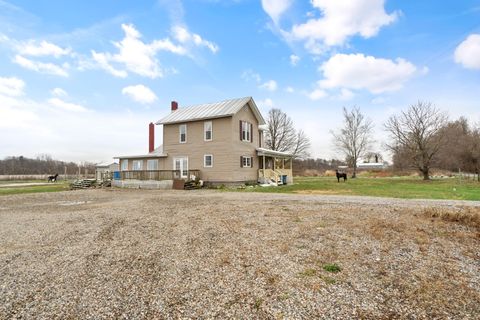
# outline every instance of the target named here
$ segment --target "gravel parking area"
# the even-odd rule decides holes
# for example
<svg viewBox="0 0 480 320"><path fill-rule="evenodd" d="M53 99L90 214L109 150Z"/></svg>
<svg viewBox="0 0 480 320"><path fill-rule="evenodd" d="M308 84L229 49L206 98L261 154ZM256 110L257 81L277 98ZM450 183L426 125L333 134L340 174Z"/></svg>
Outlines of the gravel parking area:
<svg viewBox="0 0 480 320"><path fill-rule="evenodd" d="M0 318L47 319L79 318L84 319L120 318L131 319L225 318L292 319L308 318L341 319L351 318L378 319L393 318L402 319L478 319L480 315L480 233L478 226L428 216L429 210L479 213L479 202L428 201L312 195L293 195L200 191L84 190L81 191L6 196L0 197Z"/></svg>

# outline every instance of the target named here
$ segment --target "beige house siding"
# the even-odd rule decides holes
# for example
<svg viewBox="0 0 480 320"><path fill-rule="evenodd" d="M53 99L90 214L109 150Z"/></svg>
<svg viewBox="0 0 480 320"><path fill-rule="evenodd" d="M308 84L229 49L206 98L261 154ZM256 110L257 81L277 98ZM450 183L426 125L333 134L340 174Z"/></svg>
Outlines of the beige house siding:
<svg viewBox="0 0 480 320"><path fill-rule="evenodd" d="M233 148L232 157L232 162L234 165L231 172L232 178L235 181L257 181L259 164L258 163L258 158L256 154L256 148L259 146L258 122L250 107L246 105L237 113L232 118L233 123L232 128L232 144ZM240 136L240 121L246 121L252 124L252 134L253 142L241 141ZM240 167L240 156L249 156L253 158L252 164L252 168L244 168Z"/></svg>
<svg viewBox="0 0 480 320"><path fill-rule="evenodd" d="M223 118L186 122L187 128L187 139L186 143L179 143L179 126L184 123L172 124L166 124L163 128L163 134L164 152L169 155L166 159L166 170L173 170L174 165L173 162L175 157L188 157L188 165L190 170L196 169L201 170L201 178L205 181L232 181L232 165L231 161L232 147L231 134L232 120L231 116ZM212 141L204 141L204 122L212 121ZM209 168L204 168L204 155L213 154L213 167Z"/></svg>

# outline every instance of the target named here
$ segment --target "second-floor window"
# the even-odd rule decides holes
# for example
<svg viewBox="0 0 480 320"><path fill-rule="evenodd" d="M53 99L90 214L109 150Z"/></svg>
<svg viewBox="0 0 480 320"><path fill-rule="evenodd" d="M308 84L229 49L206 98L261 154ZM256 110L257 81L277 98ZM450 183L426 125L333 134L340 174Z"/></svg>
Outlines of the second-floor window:
<svg viewBox="0 0 480 320"><path fill-rule="evenodd" d="M212 139L212 121L207 121L205 122L204 123L204 140L207 141L211 141Z"/></svg>
<svg viewBox="0 0 480 320"><path fill-rule="evenodd" d="M182 143L186 143L187 139L187 126L186 124L183 124L179 125L179 142Z"/></svg>
<svg viewBox="0 0 480 320"><path fill-rule="evenodd" d="M241 121L241 133L240 131L241 136L241 140L244 141L252 142L252 124L246 121Z"/></svg>

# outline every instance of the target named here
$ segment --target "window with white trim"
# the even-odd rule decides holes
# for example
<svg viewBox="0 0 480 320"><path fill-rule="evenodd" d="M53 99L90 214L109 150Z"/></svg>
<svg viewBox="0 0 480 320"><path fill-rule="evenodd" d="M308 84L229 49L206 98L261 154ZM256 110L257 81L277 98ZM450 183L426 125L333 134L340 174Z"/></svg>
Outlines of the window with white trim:
<svg viewBox="0 0 480 320"><path fill-rule="evenodd" d="M128 159L125 159L121 160L121 171L127 171L128 169Z"/></svg>
<svg viewBox="0 0 480 320"><path fill-rule="evenodd" d="M133 160L132 165L132 170L142 170L143 162L143 160Z"/></svg>
<svg viewBox="0 0 480 320"><path fill-rule="evenodd" d="M212 141L212 136L213 132L212 121L207 121L205 122L204 123L204 141Z"/></svg>
<svg viewBox="0 0 480 320"><path fill-rule="evenodd" d="M151 159L147 160L147 170L158 170L158 160L156 159Z"/></svg>
<svg viewBox="0 0 480 320"><path fill-rule="evenodd" d="M182 143L186 143L187 139L187 126L186 124L183 124L179 125L179 142Z"/></svg>
<svg viewBox="0 0 480 320"><path fill-rule="evenodd" d="M204 167L209 168L209 167L213 167L213 155L209 154L205 154L207 155L204 155Z"/></svg>
<svg viewBox="0 0 480 320"><path fill-rule="evenodd" d="M252 166L252 157L244 156L242 156L242 167L244 167L251 168Z"/></svg>
<svg viewBox="0 0 480 320"><path fill-rule="evenodd" d="M241 134L242 141L246 141L251 142L252 140L252 124L246 121L242 121L241 124L242 131Z"/></svg>

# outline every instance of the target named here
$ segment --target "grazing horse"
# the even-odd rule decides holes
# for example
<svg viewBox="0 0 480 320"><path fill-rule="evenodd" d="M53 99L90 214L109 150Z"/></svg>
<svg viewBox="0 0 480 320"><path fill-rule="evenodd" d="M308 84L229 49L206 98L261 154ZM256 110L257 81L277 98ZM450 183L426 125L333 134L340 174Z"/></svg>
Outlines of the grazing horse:
<svg viewBox="0 0 480 320"><path fill-rule="evenodd" d="M48 182L55 182L57 181L58 173L54 175L48 177Z"/></svg>
<svg viewBox="0 0 480 320"><path fill-rule="evenodd" d="M342 172L342 173L337 170L336 171L337 182L339 182L341 177L342 178L344 179L344 183L347 179L347 174Z"/></svg>

